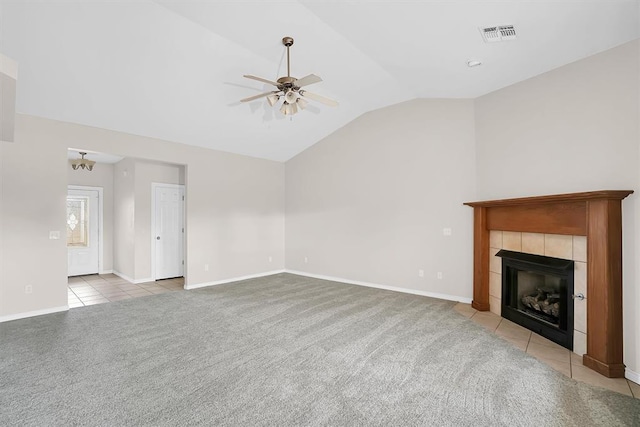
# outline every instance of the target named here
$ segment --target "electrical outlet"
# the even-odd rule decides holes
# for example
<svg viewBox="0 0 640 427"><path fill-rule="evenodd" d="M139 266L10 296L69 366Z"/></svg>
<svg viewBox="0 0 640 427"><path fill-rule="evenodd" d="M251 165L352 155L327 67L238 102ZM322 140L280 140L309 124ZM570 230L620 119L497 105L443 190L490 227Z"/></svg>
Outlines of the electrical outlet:
<svg viewBox="0 0 640 427"><path fill-rule="evenodd" d="M437 279L442 279L443 277L443 273L441 272L437 272Z"/></svg>
<svg viewBox="0 0 640 427"><path fill-rule="evenodd" d="M31 294L33 291L32 285L26 285L25 288L25 294Z"/></svg>
<svg viewBox="0 0 640 427"><path fill-rule="evenodd" d="M209 264L205 264L204 267L204 271L209 271Z"/></svg>
<svg viewBox="0 0 640 427"><path fill-rule="evenodd" d="M418 276L420 277L424 277L424 270L420 269L419 271L418 269Z"/></svg>
<svg viewBox="0 0 640 427"><path fill-rule="evenodd" d="M443 228L443 235L446 236L451 236L452 234L452 229L450 228Z"/></svg>
<svg viewBox="0 0 640 427"><path fill-rule="evenodd" d="M308 258L306 257L304 257L304 262L307 263L308 263Z"/></svg>
<svg viewBox="0 0 640 427"><path fill-rule="evenodd" d="M59 240L60 238L60 231L50 231L49 234L49 239L52 240Z"/></svg>

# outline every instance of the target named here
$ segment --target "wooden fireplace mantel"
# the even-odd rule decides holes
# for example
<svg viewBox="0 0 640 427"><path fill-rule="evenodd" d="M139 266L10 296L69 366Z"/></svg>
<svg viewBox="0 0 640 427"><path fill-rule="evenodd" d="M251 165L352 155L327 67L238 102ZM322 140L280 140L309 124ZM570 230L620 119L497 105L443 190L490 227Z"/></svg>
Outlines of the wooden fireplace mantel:
<svg viewBox="0 0 640 427"><path fill-rule="evenodd" d="M622 219L621 200L633 193L632 189L631 190L599 191L463 203L474 208L474 263L473 308L482 311L489 311L489 231L494 230L572 235L585 235L587 240L587 354L583 355L583 364L588 367L608 377L624 377L622 329Z"/></svg>

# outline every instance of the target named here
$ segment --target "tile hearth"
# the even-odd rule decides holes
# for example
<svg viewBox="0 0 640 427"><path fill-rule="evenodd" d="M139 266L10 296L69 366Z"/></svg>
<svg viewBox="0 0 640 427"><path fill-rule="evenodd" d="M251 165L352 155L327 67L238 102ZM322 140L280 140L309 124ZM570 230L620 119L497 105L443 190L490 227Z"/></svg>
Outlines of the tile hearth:
<svg viewBox="0 0 640 427"><path fill-rule="evenodd" d="M587 384L604 388L640 399L640 385L623 378L608 378L584 366L580 356L557 344L489 311L484 312L475 310L470 304L458 303L453 307L456 311L494 333L501 338L566 376L573 379Z"/></svg>

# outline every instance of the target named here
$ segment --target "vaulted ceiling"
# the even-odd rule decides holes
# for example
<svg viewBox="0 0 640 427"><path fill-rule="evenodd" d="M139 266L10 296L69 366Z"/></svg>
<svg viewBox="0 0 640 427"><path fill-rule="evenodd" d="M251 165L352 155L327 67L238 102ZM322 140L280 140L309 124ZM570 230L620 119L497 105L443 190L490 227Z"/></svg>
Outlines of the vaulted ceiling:
<svg viewBox="0 0 640 427"><path fill-rule="evenodd" d="M367 111L415 98L474 98L639 37L639 2L635 0L574 1L570 0L526 1L522 0L486 1L477 0L419 1L366 0L354 1L292 1L66 0L0 0L0 52L19 62L17 112L280 161L287 160ZM291 73L298 78L314 72L325 80L308 88L312 92L339 100L340 106L334 109L317 103L290 118L269 106L264 98L248 104L238 100L270 90L270 86L241 77L250 74L273 80L286 74L286 59L282 36L292 36L296 40L291 49ZM479 28L513 23L518 39L495 43L484 43ZM469 68L467 60L481 60L482 66Z"/></svg>

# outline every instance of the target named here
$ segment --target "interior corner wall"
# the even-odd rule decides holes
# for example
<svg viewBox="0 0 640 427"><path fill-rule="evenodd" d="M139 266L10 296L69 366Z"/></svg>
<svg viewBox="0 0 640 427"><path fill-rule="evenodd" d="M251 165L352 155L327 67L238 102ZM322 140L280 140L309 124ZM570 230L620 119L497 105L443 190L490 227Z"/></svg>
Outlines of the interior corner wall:
<svg viewBox="0 0 640 427"><path fill-rule="evenodd" d="M114 273L126 278L131 279L135 279L135 169L136 165L133 159L126 158L114 164L114 198L113 202L114 210L114 230L113 237L114 247L113 252L114 258L113 269Z"/></svg>
<svg viewBox="0 0 640 427"><path fill-rule="evenodd" d="M640 133L638 129L640 114L640 41L636 40L478 98L475 102L478 200L610 189L640 191ZM640 305L640 264L635 260L640 251L640 226L635 218L640 210L640 196L636 193L623 200L623 282L624 364L640 377L640 315L637 309Z"/></svg>
<svg viewBox="0 0 640 427"><path fill-rule="evenodd" d="M25 115L17 114L16 118L15 143L0 142L2 198L0 208L0 266L0 321L67 307L67 252L65 239L49 240L49 231L64 231L66 212L65 204L68 180L67 147L81 147L87 150L113 154L125 157L185 165L187 193L186 207L187 245L186 285L206 284L284 269L284 163L277 162L206 149L177 143ZM133 218L135 206L129 203L128 207L114 213L114 246L133 237L117 231L120 225L128 227ZM114 207L118 197L131 200L128 192L120 192L123 165L115 164L114 169ZM123 259L117 260L117 250L113 269L123 268ZM26 285L32 285L33 293L25 293Z"/></svg>
<svg viewBox="0 0 640 427"><path fill-rule="evenodd" d="M399 104L365 114L293 158L286 163L286 266L288 270L397 288L465 300L471 299L473 212L462 203L475 199L475 182L474 114L472 100L434 100L420 99ZM452 236L443 236L443 228L452 228Z"/></svg>
<svg viewBox="0 0 640 427"><path fill-rule="evenodd" d="M83 169L74 170L68 166L68 185L100 187L103 189L103 202L102 211L103 221L102 264L102 272L109 272L113 270L113 216L114 210L113 206L114 164L97 163L91 172Z"/></svg>

